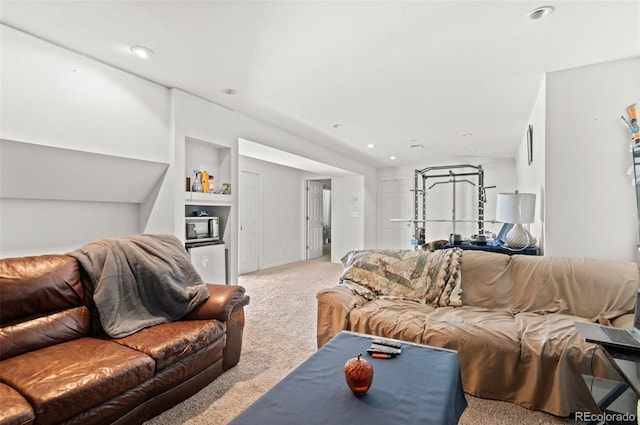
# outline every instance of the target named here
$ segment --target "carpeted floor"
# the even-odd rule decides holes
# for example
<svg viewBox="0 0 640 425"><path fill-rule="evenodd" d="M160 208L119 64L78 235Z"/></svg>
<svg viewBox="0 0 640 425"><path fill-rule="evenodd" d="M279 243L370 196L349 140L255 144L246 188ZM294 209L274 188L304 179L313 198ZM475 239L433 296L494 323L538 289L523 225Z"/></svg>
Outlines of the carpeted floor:
<svg viewBox="0 0 640 425"><path fill-rule="evenodd" d="M225 373L195 395L169 410L144 423L148 425L219 425L226 424L252 403L316 350L316 318L317 310L315 294L321 289L336 285L342 270L342 265L330 263L328 255L316 260L299 262L239 276L239 284L245 287L251 298L251 303L246 309L246 321L243 348L239 364ZM486 400L467 395L468 406L459 423L464 425L563 424L578 424L571 420L529 410L510 403Z"/></svg>

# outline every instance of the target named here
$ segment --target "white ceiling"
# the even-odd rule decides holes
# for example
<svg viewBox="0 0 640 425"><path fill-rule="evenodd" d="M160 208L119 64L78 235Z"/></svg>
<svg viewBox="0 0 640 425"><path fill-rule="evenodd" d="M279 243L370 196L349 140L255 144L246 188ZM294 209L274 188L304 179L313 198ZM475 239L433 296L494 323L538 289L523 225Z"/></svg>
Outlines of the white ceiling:
<svg viewBox="0 0 640 425"><path fill-rule="evenodd" d="M1 1L0 22L169 87L176 87L296 133L377 166L425 164L442 155L453 157L513 157L524 135L533 105L546 72L640 55L640 1L315 1ZM527 12L544 5L554 5L555 12L540 21L526 20ZM131 45L143 45L155 51L152 57L143 61L129 52ZM226 88L238 90L234 97L224 94ZM420 143L424 148L409 147Z"/></svg>

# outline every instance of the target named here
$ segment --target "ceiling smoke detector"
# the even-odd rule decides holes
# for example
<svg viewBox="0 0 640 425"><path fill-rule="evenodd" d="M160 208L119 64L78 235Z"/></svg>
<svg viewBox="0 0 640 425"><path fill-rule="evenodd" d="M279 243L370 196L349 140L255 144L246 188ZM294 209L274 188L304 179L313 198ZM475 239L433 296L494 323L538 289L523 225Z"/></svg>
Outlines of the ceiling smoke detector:
<svg viewBox="0 0 640 425"><path fill-rule="evenodd" d="M554 10L555 9L551 6L545 6L534 9L527 14L527 19L532 20L538 20L542 18L551 14Z"/></svg>
<svg viewBox="0 0 640 425"><path fill-rule="evenodd" d="M230 88L228 88L223 90L223 92L227 95L231 96L237 94L237 90Z"/></svg>

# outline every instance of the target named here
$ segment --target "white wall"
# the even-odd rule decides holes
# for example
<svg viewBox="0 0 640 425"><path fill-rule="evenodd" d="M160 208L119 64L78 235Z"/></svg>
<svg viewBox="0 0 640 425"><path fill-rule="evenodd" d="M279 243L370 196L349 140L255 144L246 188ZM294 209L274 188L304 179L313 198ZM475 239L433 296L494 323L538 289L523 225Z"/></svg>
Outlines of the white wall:
<svg viewBox="0 0 640 425"><path fill-rule="evenodd" d="M54 205L44 200L19 200L0 197L0 256L63 252L101 237L115 237L130 233L149 232L172 233L183 237L185 139L189 137L231 148L236 159L231 165L231 186L237 188L238 171L237 154L238 138L245 138L363 175L368 193L368 211L375 211L376 169L311 141L176 89L168 89L7 27L1 26L2 56L0 138L135 159L154 161L168 164L168 168L146 202L132 204L65 201ZM237 266L237 211L229 219L233 229L230 244L230 282L234 283ZM375 246L375 213L369 213L358 225L367 226L366 238L371 247ZM24 213L27 208L45 214L48 209L57 213L31 221L31 213ZM28 158L24 158L25 176L15 176L20 183L39 170L30 170ZM79 176L72 181L60 182L48 181L47 184L87 184L87 176ZM16 232L13 228L29 228L28 232ZM89 217L96 217L95 224L81 225L90 222ZM114 167L114 173L127 173L118 167ZM232 191L233 202L237 201L236 191Z"/></svg>
<svg viewBox="0 0 640 425"><path fill-rule="evenodd" d="M4 26L0 26L1 58L0 138L16 141L166 163L172 162L168 136L169 98L167 89ZM171 182L169 170L150 198L151 205L33 199L0 199L0 256L4 257L48 253L62 253L96 239L146 231L151 232L171 230ZM108 175L77 175L74 179L63 181L49 181L45 170L31 169L29 158L22 158L24 174L16 177L17 184L37 184L74 186L91 184L92 179L109 179ZM127 170L114 169L114 173L123 173Z"/></svg>
<svg viewBox="0 0 640 425"><path fill-rule="evenodd" d="M50 200L32 200L2 199L0 206L1 211L0 218L0 258L56 253L64 253L77 248L83 244L97 239L139 233L138 226L139 210L137 204L125 203L81 202Z"/></svg>
<svg viewBox="0 0 640 425"><path fill-rule="evenodd" d="M240 156L239 163L240 170L260 174L260 198L259 202L260 220L259 226L261 231L259 253L260 251L259 268L263 269L297 261L304 260L304 241L305 237L304 220L304 180L305 172L292 168L243 156Z"/></svg>
<svg viewBox="0 0 640 425"><path fill-rule="evenodd" d="M184 239L185 193L185 176L190 175L191 171L186 169L186 144L188 139L195 139L203 143L210 143L219 147L229 148L231 152L230 166L231 200L232 205L227 224L224 238L228 255L229 283L236 284L238 272L238 233L237 228L238 224L238 139L234 129L238 116L232 112L215 104L189 94L177 89L171 89L170 93L172 114L171 121L173 156L175 162L173 198L174 226L174 234Z"/></svg>
<svg viewBox="0 0 640 425"><path fill-rule="evenodd" d="M359 161L340 155L325 147L237 112L232 111L177 89L171 89L172 126L175 144L174 158L175 162L175 175L183 176L185 156L184 141L188 137L232 148L232 155L237 158L238 139L244 139L285 151L342 169L363 174L361 184L365 189L366 196L359 197L369 206L368 214L361 213L359 219L355 223L351 220L350 225L362 226L357 230L365 241L358 241L358 245L365 243L367 247L375 247L376 237L375 217L377 181L377 172L375 168L363 164ZM238 238L238 221L237 208L233 208L230 220L233 233L229 247L230 284L237 281L238 260L237 244ZM184 186L182 177L176 186L174 196L175 235L183 235L183 220ZM231 166L232 180L232 187L238 188L238 160ZM237 190L232 190L232 202L237 206Z"/></svg>
<svg viewBox="0 0 640 425"><path fill-rule="evenodd" d="M508 159L456 158L458 159L443 159L437 162L404 167L387 167L379 170L379 178L409 178L410 188L414 187L414 171L434 166L469 164L477 166L481 165L484 172L484 185L498 187L486 189L487 199L484 210L485 220L495 219L496 194L500 192L511 192L515 190L516 180L516 165L514 160ZM452 220L453 194L452 184L441 184L427 190L427 219ZM477 188L465 183L457 183L456 196L456 220L476 220L478 216ZM431 222L426 225L426 242L442 239L449 239L449 235L453 229L453 224L449 222L443 223ZM456 232L467 238L478 231L477 223L456 223ZM497 234L502 224L485 223L485 230L492 231ZM410 198L410 215L413 219L414 199L412 191ZM446 181L446 179L427 179L427 188L432 184L438 181ZM477 176L469 176L469 180L477 184ZM422 181L419 177L419 187L422 188ZM378 199L378 205L386 200Z"/></svg>
<svg viewBox="0 0 640 425"><path fill-rule="evenodd" d="M597 257L609 259L637 261L638 232L635 191L627 172L633 162L629 147L630 135L619 118L626 113L626 106L640 101L640 57L556 72L547 75L546 89L545 222L545 255Z"/></svg>
<svg viewBox="0 0 640 425"><path fill-rule="evenodd" d="M363 226L362 232L364 236L364 246L368 248L375 248L377 243L377 169L366 164L358 158L342 154L331 149L296 135L269 125L244 115L238 114L240 116L236 132L239 138L262 144L347 171L352 172L363 177L364 194L363 198L365 214L357 224Z"/></svg>
<svg viewBox="0 0 640 425"><path fill-rule="evenodd" d="M0 26L1 44L2 83L1 138L100 153L169 163L170 156L168 135L169 101L167 89L7 27Z"/></svg>
<svg viewBox="0 0 640 425"><path fill-rule="evenodd" d="M514 188L524 193L536 193L536 205L535 222L529 226L530 233L537 239L541 254L545 254L545 240L544 236L545 222L545 174L546 130L545 114L546 98L546 80L542 80L540 89L530 116L529 123L533 128L532 156L533 160L531 164L528 163L527 136L527 128L523 129L522 141L516 158L517 166L517 183Z"/></svg>
<svg viewBox="0 0 640 425"><path fill-rule="evenodd" d="M361 176L343 176L332 178L332 209L331 213L332 231L331 262L338 263L345 254L352 250L358 250L375 247L366 245L364 219L367 193L364 182L365 178Z"/></svg>

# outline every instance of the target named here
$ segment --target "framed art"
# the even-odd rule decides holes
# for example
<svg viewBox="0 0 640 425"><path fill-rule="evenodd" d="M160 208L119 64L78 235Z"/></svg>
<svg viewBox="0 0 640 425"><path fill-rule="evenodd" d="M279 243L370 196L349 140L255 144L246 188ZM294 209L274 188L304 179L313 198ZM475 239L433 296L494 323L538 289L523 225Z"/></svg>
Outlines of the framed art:
<svg viewBox="0 0 640 425"><path fill-rule="evenodd" d="M528 161L528 165L531 165L533 161L533 129L532 125L529 125L527 131L527 145Z"/></svg>

